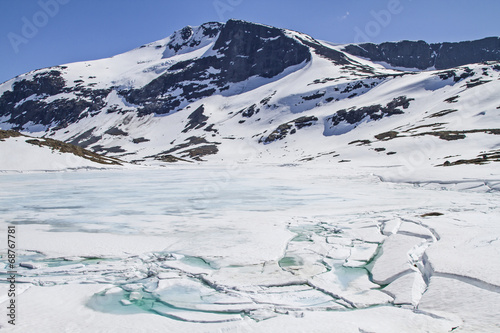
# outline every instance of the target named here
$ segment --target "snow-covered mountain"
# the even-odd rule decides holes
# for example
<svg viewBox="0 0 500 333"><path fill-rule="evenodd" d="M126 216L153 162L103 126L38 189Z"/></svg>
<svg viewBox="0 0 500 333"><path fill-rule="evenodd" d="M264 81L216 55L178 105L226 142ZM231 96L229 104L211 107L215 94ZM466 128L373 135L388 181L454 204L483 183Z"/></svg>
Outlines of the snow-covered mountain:
<svg viewBox="0 0 500 333"><path fill-rule="evenodd" d="M197 27L185 27L166 38L110 58L69 64L38 70L21 75L0 85L0 128L28 132L33 136L51 138L77 145L97 153L135 163L152 164L180 161L263 161L290 163L314 161L343 162L369 166L411 166L415 168L469 164L486 164L500 159L499 133L500 89L500 39L496 37L460 43L429 44L409 41L382 44L338 45L320 41L299 32L230 19L227 23L207 23Z"/></svg>

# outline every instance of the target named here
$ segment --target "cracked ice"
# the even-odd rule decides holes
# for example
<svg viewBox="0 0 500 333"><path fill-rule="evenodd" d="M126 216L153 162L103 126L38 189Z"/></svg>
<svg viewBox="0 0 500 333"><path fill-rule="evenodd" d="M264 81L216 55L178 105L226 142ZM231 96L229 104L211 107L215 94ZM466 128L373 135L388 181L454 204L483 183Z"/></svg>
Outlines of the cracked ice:
<svg viewBox="0 0 500 333"><path fill-rule="evenodd" d="M498 312L493 304L500 304L500 266L494 259L500 255L498 193L477 193L381 182L379 178L358 173L320 168L268 166L241 170L237 177L217 178L217 167L132 171L105 171L2 175L1 209L3 230L14 224L18 231L18 301L25 316L31 318L8 330L14 332L78 331L78 327L89 329L106 326L111 333L124 327L139 331L271 331L282 330L300 332L314 327L319 331L366 332L432 332L498 330ZM7 302L7 286L1 285L2 302ZM2 281L6 280L8 270L3 256ZM7 326L5 318L0 318L0 325ZM427 216L428 211L442 213Z"/></svg>

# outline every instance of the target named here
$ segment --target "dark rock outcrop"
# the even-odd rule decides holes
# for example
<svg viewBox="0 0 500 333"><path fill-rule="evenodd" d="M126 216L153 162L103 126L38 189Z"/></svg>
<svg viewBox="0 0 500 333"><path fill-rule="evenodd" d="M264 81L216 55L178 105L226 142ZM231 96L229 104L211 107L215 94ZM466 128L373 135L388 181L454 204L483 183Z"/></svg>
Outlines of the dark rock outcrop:
<svg viewBox="0 0 500 333"><path fill-rule="evenodd" d="M214 48L218 53L223 55L215 68L221 69L221 76L224 81L229 82L239 82L247 79L255 75L267 78L273 77L279 74L289 67L310 60L311 56L308 48L294 39L289 37L280 29L268 26L250 23L243 21L231 20L226 23L219 36L215 44Z"/></svg>
<svg viewBox="0 0 500 333"><path fill-rule="evenodd" d="M479 40L459 42L455 43L437 43L429 44L423 41L411 41L389 42L379 44L367 43L356 45L352 44L346 46L343 50L353 55L367 58L373 61L382 61L396 67L415 68L423 70L433 67L437 69L448 69L459 66L487 61L500 61L500 37L490 37Z"/></svg>
<svg viewBox="0 0 500 333"><path fill-rule="evenodd" d="M193 112L188 116L189 121L185 128L182 132L185 133L193 129L198 129L204 127L207 123L205 122L209 119L208 117L204 115L204 106L202 105L199 107Z"/></svg>
<svg viewBox="0 0 500 333"><path fill-rule="evenodd" d="M318 118L314 116L303 116L296 119L286 123L280 125L270 134L266 138L262 137L259 142L264 144L268 144L278 140L282 140L286 138L290 134L294 134L300 129L314 125L318 120Z"/></svg>
<svg viewBox="0 0 500 333"><path fill-rule="evenodd" d="M385 106L379 104L357 108L345 109L339 110L333 115L326 118L325 127L331 130L343 122L348 124L358 126L356 125L367 119L375 121L387 117L404 113L403 109L408 109L410 102L415 99L405 97L404 95L399 97L395 98Z"/></svg>

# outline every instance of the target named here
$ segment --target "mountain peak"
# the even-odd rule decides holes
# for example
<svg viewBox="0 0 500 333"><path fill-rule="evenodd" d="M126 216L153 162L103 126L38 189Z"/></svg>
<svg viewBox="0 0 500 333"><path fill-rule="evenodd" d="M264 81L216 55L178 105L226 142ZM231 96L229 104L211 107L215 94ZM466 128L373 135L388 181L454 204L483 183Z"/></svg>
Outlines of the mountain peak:
<svg viewBox="0 0 500 333"><path fill-rule="evenodd" d="M187 26L175 32L170 36L164 56L165 59L176 54L189 52L195 48L207 45L215 39L220 31L224 24L216 22L209 22L197 27Z"/></svg>
<svg viewBox="0 0 500 333"><path fill-rule="evenodd" d="M240 32L249 31L264 35L265 33L270 34L277 31L283 30L266 25L241 20L231 19L225 23L215 22L208 22L198 26L192 26L188 25L181 29L176 31L169 37L164 58L170 57L176 54L182 54L207 45L217 39L219 33L223 30L227 32L228 31Z"/></svg>

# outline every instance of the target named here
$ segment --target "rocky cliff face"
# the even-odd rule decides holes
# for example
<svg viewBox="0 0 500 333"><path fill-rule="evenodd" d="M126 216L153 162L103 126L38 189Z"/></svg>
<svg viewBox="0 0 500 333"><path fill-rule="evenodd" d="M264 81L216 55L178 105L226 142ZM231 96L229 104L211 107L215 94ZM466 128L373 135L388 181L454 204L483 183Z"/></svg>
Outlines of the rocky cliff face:
<svg viewBox="0 0 500 333"><path fill-rule="evenodd" d="M415 68L422 70L430 68L441 69L447 69L468 64L489 61L496 61L500 60L500 38L496 37L492 37L474 41L467 41L455 43L439 43L429 44L423 41L411 41L389 42L378 44L368 43L356 45L347 45L343 50L351 54L369 59L373 61L382 61L396 67Z"/></svg>

